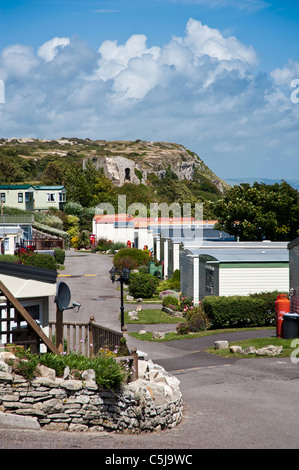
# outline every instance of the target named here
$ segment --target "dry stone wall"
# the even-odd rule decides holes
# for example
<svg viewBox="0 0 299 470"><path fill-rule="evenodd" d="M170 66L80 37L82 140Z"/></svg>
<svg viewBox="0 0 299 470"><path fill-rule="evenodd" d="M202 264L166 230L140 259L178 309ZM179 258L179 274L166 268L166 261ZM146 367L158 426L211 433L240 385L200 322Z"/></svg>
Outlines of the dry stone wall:
<svg viewBox="0 0 299 470"><path fill-rule="evenodd" d="M8 368L3 366L2 360L0 371L0 412L26 416L34 418L41 428L49 430L78 431L111 431L121 433L135 433L157 431L177 426L182 419L183 403L178 380L150 361L139 361L139 379L126 385L117 392L109 390L100 390L94 380L73 380L42 376L36 378L29 383L21 376L13 374Z"/></svg>

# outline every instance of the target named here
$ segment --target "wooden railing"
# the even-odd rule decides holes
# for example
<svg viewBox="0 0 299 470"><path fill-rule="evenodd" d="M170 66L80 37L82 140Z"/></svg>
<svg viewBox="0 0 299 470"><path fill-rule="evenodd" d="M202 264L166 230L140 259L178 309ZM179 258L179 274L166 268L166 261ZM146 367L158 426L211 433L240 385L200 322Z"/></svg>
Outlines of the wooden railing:
<svg viewBox="0 0 299 470"><path fill-rule="evenodd" d="M64 332L63 337L64 349L66 353L70 353L71 351L75 351L86 356L91 356L98 353L101 348L107 347L112 350L114 350L116 346L120 346L120 340L123 336L122 333L96 324L93 315L88 323L80 322L63 322ZM56 321L49 321L49 337L56 336Z"/></svg>
<svg viewBox="0 0 299 470"><path fill-rule="evenodd" d="M48 351L59 354L59 352L56 347L32 317L0 280L0 295L4 297L4 301L1 301L0 310L0 342L4 345L12 343L17 346L23 346L26 350L29 346L32 353L40 353L40 344L44 343Z"/></svg>

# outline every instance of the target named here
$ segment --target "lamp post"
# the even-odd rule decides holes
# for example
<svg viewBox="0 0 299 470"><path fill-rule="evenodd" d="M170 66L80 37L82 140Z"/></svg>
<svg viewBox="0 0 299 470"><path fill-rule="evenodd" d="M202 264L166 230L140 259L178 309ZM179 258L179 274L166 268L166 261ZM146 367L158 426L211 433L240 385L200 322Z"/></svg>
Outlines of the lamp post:
<svg viewBox="0 0 299 470"><path fill-rule="evenodd" d="M113 266L110 271L109 271L112 283L116 282L120 282L121 290L121 304L120 308L121 318L121 331L125 331L124 320L124 309L123 288L123 284L126 283L126 285L129 281L130 271L128 268L123 268L123 269L120 274L118 279L115 279L116 273L117 275L117 270Z"/></svg>

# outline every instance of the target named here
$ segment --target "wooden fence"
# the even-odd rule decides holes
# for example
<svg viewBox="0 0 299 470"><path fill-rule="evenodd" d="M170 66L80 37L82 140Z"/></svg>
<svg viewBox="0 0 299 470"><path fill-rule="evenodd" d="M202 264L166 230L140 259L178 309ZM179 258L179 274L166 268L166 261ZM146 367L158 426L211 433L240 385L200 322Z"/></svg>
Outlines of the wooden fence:
<svg viewBox="0 0 299 470"><path fill-rule="evenodd" d="M124 335L121 333L101 326L95 323L93 315L88 323L80 322L63 322L63 326L64 332L63 337L64 349L67 354L74 350L78 353L89 357L97 353L102 348L107 347L112 350L114 350L116 346L120 346L120 340ZM56 336L56 321L49 321L49 337Z"/></svg>
<svg viewBox="0 0 299 470"><path fill-rule="evenodd" d="M62 239L50 238L41 239L43 238L35 238L31 240L27 240L23 241L23 247L24 245L27 249L27 246L33 246L35 250L47 250L51 249L58 248L64 249L64 240Z"/></svg>

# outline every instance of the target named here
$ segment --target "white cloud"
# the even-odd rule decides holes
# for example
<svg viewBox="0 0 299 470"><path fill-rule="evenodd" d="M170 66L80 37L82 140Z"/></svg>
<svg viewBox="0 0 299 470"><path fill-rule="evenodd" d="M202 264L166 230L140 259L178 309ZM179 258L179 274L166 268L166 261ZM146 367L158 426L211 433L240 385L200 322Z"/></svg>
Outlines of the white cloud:
<svg viewBox="0 0 299 470"><path fill-rule="evenodd" d="M160 84L167 82L174 75L173 70L178 74L186 77L197 86L207 86L215 81L216 77L226 72L236 71L243 76L246 71L257 63L257 56L252 47L245 46L232 36L225 38L220 31L210 28L195 20L190 19L187 24L185 38L174 37L170 43L162 47L154 47L148 48L146 43L147 39L145 35L134 35L123 45L113 41L104 41L99 48L100 57L98 61L98 67L88 79L114 80L113 91L124 99L143 99L145 95Z"/></svg>
<svg viewBox="0 0 299 470"><path fill-rule="evenodd" d="M299 77L299 62L297 62L290 60L286 66L284 68L280 69L278 68L271 72L271 75L275 82L277 86L290 86L293 79L298 79Z"/></svg>
<svg viewBox="0 0 299 470"><path fill-rule="evenodd" d="M194 19L190 19L187 24L186 36L182 41L188 46L195 56L199 56L206 55L219 61L234 61L234 60L251 65L255 65L257 62L257 57L254 48L245 46L236 38L232 36L225 38L219 30L211 28Z"/></svg>
<svg viewBox="0 0 299 470"><path fill-rule="evenodd" d="M145 35L132 35L124 45L118 45L117 41L112 41L108 40L103 42L98 51L101 57L98 62L98 69L96 70L93 78L105 80L116 77L119 73L127 68L130 60L139 57L141 57L146 54L150 54L153 58L157 59L161 48L155 47L147 49L146 42L147 39Z"/></svg>
<svg viewBox="0 0 299 470"><path fill-rule="evenodd" d="M38 48L37 54L40 58L44 59L47 63L53 60L59 52L59 49L62 49L70 44L70 39L65 37L61 38L56 37L44 43L39 49Z"/></svg>
<svg viewBox="0 0 299 470"><path fill-rule="evenodd" d="M12 45L0 51L0 78L5 81L5 104L0 107L1 137L30 136L41 138L57 138L63 135L94 139L151 140L155 141L162 140L180 143L197 152L216 173L223 177L243 175L262 176L281 175L281 162L285 154L289 158L287 168L294 168L297 164L297 154L299 107L291 102L290 79L299 78L299 63L291 62L267 75L257 72L257 54L252 47L242 43L235 37L227 37L218 30L210 28L196 20L189 19L184 37L174 37L166 44L149 48L145 34L132 35L123 45L113 41L103 41L96 52L79 39L54 38L41 46L36 55L31 47L20 45Z"/></svg>
<svg viewBox="0 0 299 470"><path fill-rule="evenodd" d="M22 79L28 76L31 72L37 66L39 62L34 53L33 48L24 45L16 44L17 45L12 45L5 48L1 51L0 60L0 73L1 79L5 80L12 79Z"/></svg>

